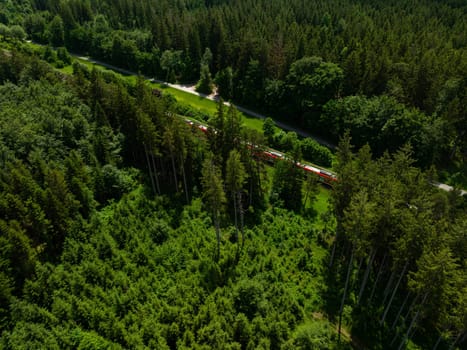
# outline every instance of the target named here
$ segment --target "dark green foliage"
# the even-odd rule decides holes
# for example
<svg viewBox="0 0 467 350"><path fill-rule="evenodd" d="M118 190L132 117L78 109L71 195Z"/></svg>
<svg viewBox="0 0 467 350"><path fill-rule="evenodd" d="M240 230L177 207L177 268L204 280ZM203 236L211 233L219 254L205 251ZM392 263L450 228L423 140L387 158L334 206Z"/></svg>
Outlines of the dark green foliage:
<svg viewBox="0 0 467 350"><path fill-rule="evenodd" d="M49 41L52 46L59 47L64 45L65 43L65 37L64 24L62 18L58 15L56 15L48 25L48 35Z"/></svg>
<svg viewBox="0 0 467 350"><path fill-rule="evenodd" d="M351 335L357 335L366 346L375 348L397 343L403 347L411 336L422 348L431 348L439 337L441 345L462 347L466 323L465 222L465 201L454 193L447 195L434 189L428 181L436 177L414 168L409 145L374 162L368 145L352 155L349 137L339 146L335 168L339 174L332 193L333 212L337 221L335 242L328 235L331 212L314 222L297 215L317 191L314 182L293 165L306 152L329 164L330 153L293 133L276 133L269 121L266 135L288 152L289 162L277 162L271 184L260 161L262 136L243 130L238 112L221 104L206 136L175 114L174 100L155 96L140 76L134 87L115 76L74 64L72 77L55 73L45 62L10 51L0 52L0 165L0 348L173 348L240 349L347 348L336 343L336 334L320 312L326 310L332 321L339 315ZM261 56L267 45L247 35L248 51L238 42L238 63L225 62L229 29L217 15L208 23L198 41L208 41L214 55L189 61L187 51L200 53L195 44L189 49L186 33L176 31L174 17L161 25L153 21L151 30L168 56L160 64L174 80L199 61L215 69L237 65L235 93L246 103L256 103L264 98L263 86L271 96L287 96L276 89L287 86L302 96L297 106L305 122L316 120L315 114L338 90L342 71L330 59L311 58L302 38L295 54L289 52L291 45L285 37L274 38L274 55ZM399 103L392 97L348 97L326 103L322 122L332 123L331 110L349 128L360 145L369 137L378 155L410 140L418 154L431 155L429 138L441 124L455 142L448 147L458 156L464 142L452 131L461 124L462 80L447 81L439 97L438 115L431 117ZM108 58L123 59L123 52L137 55L150 49L152 39L138 30L112 35L121 4L114 6L112 17L96 16L92 22L95 44L89 48ZM35 5L52 11L46 21L61 17L66 41L81 26L90 28L94 8L71 1L58 9L43 1ZM331 12L314 16L312 24L321 27L315 39L324 47L328 37L347 31L346 21L336 20ZM387 72L383 65L367 79L382 82ZM418 79L422 80L434 56L426 55ZM421 89L415 93L427 106L431 104L429 91ZM316 230L324 224L318 238L326 247L335 244L329 254L316 243ZM134 19L121 27L144 25L146 18ZM125 7L125 14L140 13L141 5ZM298 20L290 36L300 37ZM194 2L190 6L202 13L205 6ZM171 48L184 42L189 50ZM270 188L269 209L264 189ZM244 239L239 247L238 229ZM46 56L55 61L50 49ZM276 83L266 80L269 73ZM259 89L250 96L248 89ZM224 6L216 2L212 9Z"/></svg>
<svg viewBox="0 0 467 350"><path fill-rule="evenodd" d="M382 155L385 151L394 152L407 143L411 143L421 164L428 164L441 158L440 147L443 143L440 137L440 131L435 129L444 126L435 124L436 120L428 117L417 109L408 109L393 98L386 96L374 97L370 99L362 96L352 96L339 100L331 101L325 105L324 112L321 116L320 122L322 130L335 139L345 131L349 130L356 145L361 148L367 142L377 155Z"/></svg>
<svg viewBox="0 0 467 350"><path fill-rule="evenodd" d="M58 261L65 239L77 233L83 224L83 218L88 218L98 205L97 200L117 198L133 186L134 174L112 167L118 157L119 147L111 129L106 130L106 140L101 140L102 147L115 153L101 159L110 163L101 168L93 146L97 125L92 121L89 108L75 96L71 88L59 83L57 78L46 64L40 61L26 58L16 52L5 58L4 64L14 67L11 73L22 85L5 84L1 86L0 108L2 112L0 120L0 147L1 153L0 190L0 238L3 242L0 260L3 266L1 278L2 288L1 306L2 328L8 323L8 303L13 295L19 295L25 280L33 275L34 265L39 261ZM38 75L42 81L35 80Z"/></svg>
<svg viewBox="0 0 467 350"><path fill-rule="evenodd" d="M298 327L295 332L293 337L285 346L286 349L299 349L303 350L320 349L331 349L338 348L334 345L336 340L336 336L333 332L331 326L321 321L312 321Z"/></svg>
<svg viewBox="0 0 467 350"><path fill-rule="evenodd" d="M281 160L276 162L273 180L271 188L271 200L272 204L295 210L299 210L302 206L302 191L301 193L302 183L301 178L302 172L296 168L292 161Z"/></svg>
<svg viewBox="0 0 467 350"><path fill-rule="evenodd" d="M301 147L304 159L308 160L326 167L331 167L332 163L332 155L331 151L327 148L321 145L314 140L310 138L306 138L301 141Z"/></svg>
<svg viewBox="0 0 467 350"><path fill-rule="evenodd" d="M170 50L167 50L162 53L160 61L161 68L166 72L165 81L168 82L175 82L180 74L182 70L183 64L181 57L182 57L182 51L178 50L174 51Z"/></svg>
<svg viewBox="0 0 467 350"><path fill-rule="evenodd" d="M276 132L276 130L274 122L271 118L266 118L263 125L263 132L264 136L270 145L271 144L273 143L273 138Z"/></svg>
<svg viewBox="0 0 467 350"><path fill-rule="evenodd" d="M13 25L9 27L4 24L0 23L0 36L2 36L4 40L18 40L20 41L25 39L26 37L26 33L23 28L19 25Z"/></svg>
<svg viewBox="0 0 467 350"><path fill-rule="evenodd" d="M65 65L69 65L73 62L71 62L71 57L66 48L65 47L61 47L57 49L57 58L62 61Z"/></svg>
<svg viewBox="0 0 467 350"><path fill-rule="evenodd" d="M215 242L214 234L198 200L184 210L179 226L175 228L167 224L169 217L160 203L149 201L139 189L100 212L94 219L89 229L94 233L86 238L69 238L66 243L60 264L39 266L36 271L36 280L26 283L24 299L13 304L14 326L2 336L2 343L7 349L27 340L51 345L60 343L62 348L102 346L109 346L114 348L139 346L165 348L171 344L193 348L200 346L219 349L242 344L256 347L267 338L278 347L289 339L295 329L304 319L305 310L316 310L320 303L317 290L323 286L320 278L311 276L309 270L299 266L300 256L306 254L310 265L319 268L319 263L312 258L310 240L313 234L310 223L286 211L278 211L264 215L264 224L249 233L250 238L245 244L245 254L232 270L228 269L232 246L227 242L222 243L222 255L219 264L202 258L208 256ZM163 242L154 240L153 229L166 231L168 239ZM271 249L265 249L264 244L268 244ZM213 281L206 284L206 277Z"/></svg>
<svg viewBox="0 0 467 350"><path fill-rule="evenodd" d="M209 66L207 64L203 64L201 65L200 74L200 80L199 80L197 85L196 86L196 91L208 95L212 93L213 88L213 84L211 74L209 70Z"/></svg>
<svg viewBox="0 0 467 350"><path fill-rule="evenodd" d="M234 96L233 95L234 86L233 85L233 71L231 67L228 67L222 70L221 70L216 74L215 78L215 82L217 86L217 91L220 96L225 100L232 100Z"/></svg>
<svg viewBox="0 0 467 350"><path fill-rule="evenodd" d="M339 310L335 309L336 300L328 305L347 325L352 321L356 336L366 336L368 331L372 334L367 340L373 344L395 344L403 346L412 336L424 348L431 348L437 341L433 333L442 338L449 334L453 336L463 332L456 302L466 286L465 259L465 254L455 248L450 241L457 231L456 220L465 220L465 202L463 208L448 204L448 195L437 190L428 182L428 175L413 167L410 147L405 147L391 156L387 154L373 162L369 147L365 146L355 155L351 153L350 139L346 136L339 146L336 165L339 181L334 185L333 204L337 220L337 233L330 261L332 281L338 284L330 289L328 299L341 298L343 307ZM339 297L334 296L334 290L339 290ZM465 316L465 311L460 311L461 319ZM418 334L412 333L415 326Z"/></svg>
<svg viewBox="0 0 467 350"><path fill-rule="evenodd" d="M217 166L212 173L200 167L207 147L202 135L168 113L171 102L154 98L141 81L134 87L135 98L117 81L75 65L74 74L66 84L34 81L32 75L23 80L25 85L4 84L0 101L3 110L1 136L2 161L0 206L1 275L0 315L2 331L1 346L7 350L23 346L57 348L123 348L140 347L166 349L171 347L237 349L242 346L255 347L270 343L277 347L288 341L295 328L306 319L306 313L320 308L321 300L318 291L324 288L320 271L320 261L311 252L321 250L311 244L313 233L310 223L284 210L265 213L260 226L246 229L242 255L232 239L235 231L220 210L224 201L222 181L226 175L235 212L242 216L248 196L262 193L260 166L241 142L242 130L239 116L233 107L219 118L221 152L233 155L228 163L228 176ZM218 240L199 198L183 209L177 209L178 191L191 195L193 186L200 188L203 183L218 232ZM133 188L143 175L135 170L122 168L121 163L140 164L171 198L156 199L143 187ZM213 258L217 240L219 250L217 263ZM252 141L259 145L259 137L249 134ZM249 193L250 181L256 188ZM205 169L213 164L207 159Z"/></svg>
<svg viewBox="0 0 467 350"><path fill-rule="evenodd" d="M356 144L363 145L368 142L379 156L387 148L394 151L407 142L411 142L415 152L414 157L423 167L435 164L461 173L465 165L465 120L462 113L465 109L466 43L465 37L466 7L462 1L441 2L416 0L407 4L404 0L361 2L338 1L317 1L307 4L300 0L245 0L236 2L220 1L160 1L155 6L153 0L104 1L99 2L85 1L63 1L58 4L50 1L8 1L0 10L0 32L19 38L23 36L19 24L33 40L54 46L65 46L73 52L86 53L110 63L170 82L180 81L192 83L198 79L198 68L202 67L199 91L205 93L212 91L210 74L215 78L219 93L223 98L253 107L338 141L348 127L362 134L354 136ZM328 107L323 119L322 108L327 102L340 104L340 97L363 96L370 99L382 95L392 96L405 110L391 108L378 115L361 110L364 120L335 120ZM380 140L374 140L374 126L382 135ZM462 174L452 178L453 182L464 181ZM60 67L67 62L59 58L55 66Z"/></svg>
<svg viewBox="0 0 467 350"><path fill-rule="evenodd" d="M291 65L286 81L288 89L288 95L296 102L292 105L296 108L293 112L297 114L297 117L309 116L313 117L313 114L319 113L321 107L329 100L337 96L343 77L343 71L335 64L329 62L325 62L319 57L305 57L298 60ZM312 118L304 123L312 126L316 119Z"/></svg>

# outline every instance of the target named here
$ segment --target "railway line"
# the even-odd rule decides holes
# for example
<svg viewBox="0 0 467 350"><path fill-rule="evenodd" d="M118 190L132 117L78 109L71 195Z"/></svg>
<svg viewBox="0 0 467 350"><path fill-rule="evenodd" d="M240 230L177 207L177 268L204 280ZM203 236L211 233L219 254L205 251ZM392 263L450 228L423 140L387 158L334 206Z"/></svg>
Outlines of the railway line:
<svg viewBox="0 0 467 350"><path fill-rule="evenodd" d="M338 180L336 174L328 169L322 168L314 164L310 164L306 163L296 162L295 165L297 167L308 173L311 173L317 175L320 181L330 186ZM279 160L287 160L287 156L283 153L279 151L275 150L271 148L268 148L260 151L262 156L267 160L269 160L273 162ZM185 122L193 127L195 127L205 134L207 133L209 127L206 125L200 123L196 123L188 119L185 119ZM254 145L249 145L249 147L254 147Z"/></svg>
<svg viewBox="0 0 467 350"><path fill-rule="evenodd" d="M295 165L297 167L308 173L316 174L322 183L326 184L332 187L334 183L338 181L337 175L330 170L316 165L308 163L296 162ZM273 162L277 160L285 160L288 158L284 153L271 148L266 148L260 152L264 158ZM185 122L198 129L205 134L207 133L209 126L187 119L185 119ZM441 190L449 192L455 190L455 188L451 186L436 182L434 182L431 184ZM467 195L467 191L463 190L459 190L459 194L462 196Z"/></svg>
<svg viewBox="0 0 467 350"><path fill-rule="evenodd" d="M320 177L318 178L331 186L337 179L336 174L329 170L310 164L297 163L296 165L305 171L314 173ZM136 73L92 58L74 53L69 53L74 57L115 71L127 75L137 75ZM333 149L336 146L314 135L312 135L302 130L276 120L275 123L281 128L285 130L293 131L304 137L310 137L314 139L319 143ZM184 86L177 84L168 84L173 88L216 101L216 97L209 96L205 96L194 91ZM235 105L235 107L244 113L262 119L266 118L264 116L241 106ZM454 191L455 188L446 184L434 182L431 184L441 190L449 192ZM265 156L273 158L283 158L286 156L282 153L271 149L271 150L265 152ZM147 76L143 77L148 81L162 83L166 83ZM205 125L198 124L201 131L206 132L208 127ZM460 188L459 193L462 196L467 195L467 191ZM37 43L33 43L37 45L42 45Z"/></svg>

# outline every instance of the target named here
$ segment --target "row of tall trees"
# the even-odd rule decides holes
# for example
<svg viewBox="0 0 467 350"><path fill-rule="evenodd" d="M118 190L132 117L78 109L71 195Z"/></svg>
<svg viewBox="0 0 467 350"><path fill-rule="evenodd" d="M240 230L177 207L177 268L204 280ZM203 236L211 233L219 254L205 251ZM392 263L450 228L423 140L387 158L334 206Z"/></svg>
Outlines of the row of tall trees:
<svg viewBox="0 0 467 350"><path fill-rule="evenodd" d="M333 212L337 219L336 238L329 253L330 277L326 286L321 260L327 254L312 242L315 236L310 222L278 207L299 211L314 192L311 178L303 184L303 173L292 164L301 159L302 147L295 134L287 134L288 160L276 163L270 190L271 209L265 211L268 183L261 158L262 135L244 130L237 110L220 102L206 134L176 115L174 101L151 90L140 77L134 87L109 74L74 63L72 76L63 76L39 59L10 50L0 52L1 109L0 147L2 167L0 175L1 289L0 299L1 347L17 348L19 344L46 344L51 348L111 346L161 348L187 347L234 348L298 348L335 346L333 332L309 316L325 307L338 323L347 324L370 345L385 344L402 348L410 338L425 347L461 347L465 341L465 231L465 200L456 193L439 193L430 183L436 175L414 168L409 147L374 161L368 145L353 155L348 137L340 146L336 168L339 178L333 189Z"/></svg>
<svg viewBox="0 0 467 350"><path fill-rule="evenodd" d="M55 72L44 62L15 51L0 54L0 80L3 84L0 102L2 109L0 144L2 171L1 179L2 193L0 204L2 216L2 233L13 240L13 232L19 232L24 246L24 255L5 252L7 260L21 258L24 262L16 264L11 260L7 266L18 266L19 270L12 275L18 282L14 289L18 293L24 279L29 276L32 265L27 262L37 256L40 260L57 259L66 236L79 228L80 218L88 218L94 210L128 191L134 183L136 174L134 170L125 170L121 167L134 167L144 169L153 195L171 195L181 204L189 204L194 196L204 195L206 206L213 213L212 220L218 230L218 245L221 241L219 229L232 220L235 224L237 242L241 231L244 242L244 214L249 207L259 210L265 206L264 165L260 159L252 157L255 150L246 147L247 141L260 147L262 140L260 135L243 130L239 113L233 106L228 108L221 103L211 123L217 127L205 135L194 125L190 125L174 112L174 101L167 97L157 97L141 77L134 86L128 86L113 74L103 75L100 71L75 63L72 76L64 77Z"/></svg>
<svg viewBox="0 0 467 350"><path fill-rule="evenodd" d="M386 154L374 162L368 145L353 155L349 137L340 142L337 168L339 180L333 192L333 206L337 221L336 235L329 263L337 292L329 294L339 308L331 306L338 318L339 330L343 321L352 325L355 334L372 334L373 342L387 344L388 348L404 349L409 339L415 338L425 348L454 348L464 342L467 329L465 304L467 280L465 243L466 221L465 200L457 193L439 193L431 184L434 174L422 172L414 167L410 148L404 148L391 156Z"/></svg>
<svg viewBox="0 0 467 350"><path fill-rule="evenodd" d="M409 3L401 0L388 2L382 0L349 2L340 0L304 2L300 0L255 1L251 0L206 2L202 1L102 1L30 1L30 7L36 11L25 11L22 22L15 15L5 22L23 25L31 39L57 46L66 45L70 50L89 54L120 66L168 80L199 81L199 91L210 92L213 77L219 86L219 92L223 97L277 115L302 126L333 137L335 142L349 125L328 120L334 109L349 102L339 100L326 109L325 123L321 123L322 107L330 100L353 95L363 105L374 103L373 97L384 95L408 109L400 113L390 107L381 114L390 113L391 124L387 128L399 142L391 150L396 149L409 141L414 143L415 156L421 165L428 166L433 162L444 165L460 161L465 165L465 101L466 51L465 4L460 1L439 2L417 0ZM358 137L371 144L374 140L358 133L360 120L352 121L350 127ZM404 130L406 118L409 129L424 134L423 140L416 140ZM384 148L381 142L373 148ZM451 157L443 157L448 151Z"/></svg>
<svg viewBox="0 0 467 350"><path fill-rule="evenodd" d="M214 126L206 135L174 113L173 100L154 93L141 78L131 87L114 76L74 63L72 75L62 75L37 58L11 50L0 52L0 264L0 347L6 349L28 348L69 349L75 348L210 349L268 349L321 347L347 350L348 345L337 345L335 332L329 322L311 317L323 306L320 291L325 289L320 265L326 250L311 243L315 236L312 222L282 208L265 209L266 184L261 156L261 135L244 131L238 111L221 103L211 121Z"/></svg>

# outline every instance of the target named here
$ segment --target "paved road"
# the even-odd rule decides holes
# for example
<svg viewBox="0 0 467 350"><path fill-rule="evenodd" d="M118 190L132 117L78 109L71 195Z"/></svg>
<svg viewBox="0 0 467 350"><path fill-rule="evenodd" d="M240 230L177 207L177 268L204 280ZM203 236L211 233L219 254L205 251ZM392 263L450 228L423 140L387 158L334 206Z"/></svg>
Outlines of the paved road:
<svg viewBox="0 0 467 350"><path fill-rule="evenodd" d="M288 131L292 131L303 137L308 137L313 139L322 145L333 149L337 148L335 144L329 142L318 136L283 122L274 119L275 124L280 128ZM144 78L152 82L164 84L170 87L214 101L218 101L219 97L218 95L208 95L196 92L193 85L188 85L165 83L164 81L155 79L144 75ZM98 60L83 56L71 54L74 56L82 60L97 64L112 70L128 75L137 75L136 73L131 71L114 66ZM239 105L235 104L233 105L240 111L250 116L261 119L265 119L266 116ZM230 104L225 101L226 106Z"/></svg>
<svg viewBox="0 0 467 350"><path fill-rule="evenodd" d="M454 187L450 186L446 184L434 182L432 184L436 187L445 191L449 192L454 190ZM467 191L465 190L460 190L460 195L462 196L467 195Z"/></svg>
<svg viewBox="0 0 467 350"><path fill-rule="evenodd" d="M299 135L305 137L311 137L319 143L326 146L334 149L336 146L317 136L280 121L274 120L277 126L288 131L294 131ZM127 75L138 75L134 72L120 68L98 60L83 56L72 54L73 56L86 61L100 65L107 68L121 73ZM219 97L216 95L208 95L196 92L191 85L171 84L169 82L168 86L179 90L206 98L215 101L217 101ZM266 116L246 108L239 105L234 105L238 110L248 115L261 119L265 119ZM455 190L453 187L446 184L438 183L433 183L434 186L448 192ZM143 77L149 81L163 84L167 84L164 81L155 79L147 76ZM467 190L460 190L462 196L467 195ZM225 101L226 106L230 104Z"/></svg>

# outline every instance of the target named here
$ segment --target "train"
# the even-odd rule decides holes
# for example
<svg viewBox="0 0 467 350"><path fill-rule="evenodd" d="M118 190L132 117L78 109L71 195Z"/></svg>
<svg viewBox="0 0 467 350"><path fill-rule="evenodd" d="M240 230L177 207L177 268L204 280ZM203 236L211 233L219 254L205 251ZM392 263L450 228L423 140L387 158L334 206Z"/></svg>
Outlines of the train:
<svg viewBox="0 0 467 350"><path fill-rule="evenodd" d="M337 176L333 173L327 170L319 168L315 166L298 162L294 165L308 173L312 173L318 176L319 180L323 183L328 185L332 187L335 182L337 182ZM262 151L262 155L269 161L274 162L278 160L282 160L286 158L285 154L275 150L271 149L267 149ZM208 127L205 125L198 123L196 123L188 119L184 119L186 123L193 127L195 127L204 133L207 133Z"/></svg>
<svg viewBox="0 0 467 350"><path fill-rule="evenodd" d="M329 171L325 170L309 164L300 163L296 161L295 166L303 170L308 173L312 173L318 176L319 180L327 185L332 186L337 180L337 176L333 173ZM286 159L286 157L283 153L273 150L270 149L263 151L263 155L272 160L273 162L279 159Z"/></svg>

